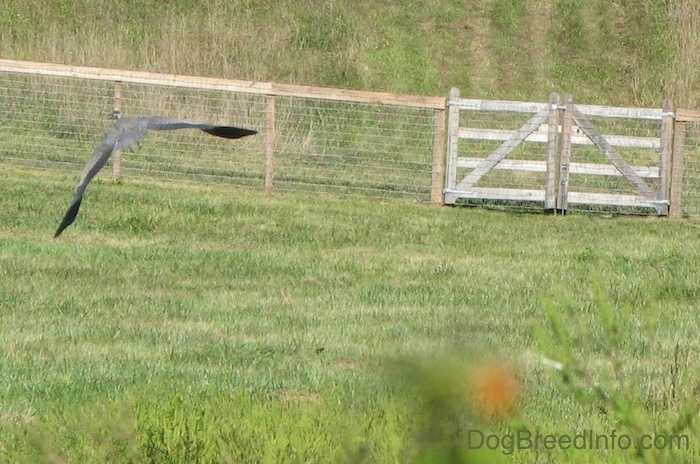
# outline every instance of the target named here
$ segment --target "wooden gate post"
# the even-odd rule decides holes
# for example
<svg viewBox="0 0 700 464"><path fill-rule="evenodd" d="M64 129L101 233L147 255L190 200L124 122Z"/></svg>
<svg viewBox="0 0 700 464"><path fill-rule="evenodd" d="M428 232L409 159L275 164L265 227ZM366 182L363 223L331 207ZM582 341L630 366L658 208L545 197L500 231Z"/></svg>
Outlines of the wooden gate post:
<svg viewBox="0 0 700 464"><path fill-rule="evenodd" d="M571 142L573 114L573 98L571 94L564 95L564 114L562 118L562 129L560 159L559 184L557 203L557 211L564 215L568 207L569 173L571 154Z"/></svg>
<svg viewBox="0 0 700 464"><path fill-rule="evenodd" d="M444 196L443 192L445 183L444 171L445 165L445 143L446 109L434 109L434 116L433 143L433 150L431 176L431 203L441 205L444 203Z"/></svg>
<svg viewBox="0 0 700 464"><path fill-rule="evenodd" d="M559 97L558 93L554 92L550 94L549 105L548 132L546 166L546 175L547 177L545 191L545 202L544 206L545 212L554 212L556 207L556 163L558 143L559 121Z"/></svg>
<svg viewBox="0 0 700 464"><path fill-rule="evenodd" d="M457 104L460 98L460 93L458 88L452 88L449 95L447 114L448 131L447 154L445 178L445 188L448 192L455 189L456 185L457 171L458 146L459 140L459 128L460 110ZM454 196L445 196L445 204L455 204Z"/></svg>
<svg viewBox="0 0 700 464"><path fill-rule="evenodd" d="M665 216L669 214L669 210L668 201L670 196L669 183L669 175L671 171L671 162L673 138L673 125L674 121L673 106L672 100L667 98L663 102L663 116L661 122L660 149L659 164L659 181L657 193L657 199L661 202L667 202L659 207L658 214Z"/></svg>

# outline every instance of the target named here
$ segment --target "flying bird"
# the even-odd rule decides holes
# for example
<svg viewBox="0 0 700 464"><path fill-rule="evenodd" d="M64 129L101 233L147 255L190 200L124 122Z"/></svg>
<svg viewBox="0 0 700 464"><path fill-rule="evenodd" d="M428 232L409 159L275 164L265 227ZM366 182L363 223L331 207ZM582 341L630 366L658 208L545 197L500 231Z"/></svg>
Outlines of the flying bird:
<svg viewBox="0 0 700 464"><path fill-rule="evenodd" d="M115 111L109 116L116 120L113 127L95 149L92 155L88 160L74 195L73 201L66 213L54 236L57 237L76 219L84 194L89 183L106 163L109 158L115 151L124 150L140 142L147 134L149 130L159 130L198 129L215 136L231 139L237 139L258 133L254 130L227 126L220 126L161 117L157 116L132 118L122 117L120 111Z"/></svg>

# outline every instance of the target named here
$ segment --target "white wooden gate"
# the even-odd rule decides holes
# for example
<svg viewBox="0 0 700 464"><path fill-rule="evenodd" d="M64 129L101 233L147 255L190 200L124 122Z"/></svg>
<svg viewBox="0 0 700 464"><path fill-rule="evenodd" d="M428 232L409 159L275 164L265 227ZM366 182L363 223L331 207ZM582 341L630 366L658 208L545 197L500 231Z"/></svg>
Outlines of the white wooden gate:
<svg viewBox="0 0 700 464"><path fill-rule="evenodd" d="M516 204L565 213L572 204L583 210L595 206L606 208L644 210L661 215L668 214L668 187L673 119L671 104L668 100L661 109L608 107L589 105L574 105L571 95L566 95L562 103L557 93L551 94L549 103L541 103L461 99L457 89L452 89L448 105L448 145L445 188L444 192L445 204L474 203ZM499 175L499 171L514 172L508 176ZM602 130L613 131L613 135L604 135ZM488 118L473 116L489 113Z"/></svg>

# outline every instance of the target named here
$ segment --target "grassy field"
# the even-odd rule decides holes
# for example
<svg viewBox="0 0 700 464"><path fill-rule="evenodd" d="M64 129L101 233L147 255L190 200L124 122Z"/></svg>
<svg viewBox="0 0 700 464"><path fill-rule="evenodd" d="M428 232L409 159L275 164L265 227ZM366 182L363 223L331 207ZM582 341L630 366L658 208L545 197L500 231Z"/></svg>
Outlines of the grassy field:
<svg viewBox="0 0 700 464"><path fill-rule="evenodd" d="M0 175L4 193L0 198L0 349L1 353L0 456L3 462L546 462L693 462L700 436L686 417L697 411L692 403L697 366L698 232L695 223L641 218L558 217L294 194L271 195L219 186L98 179L87 195L79 220L57 240L51 237L70 199L75 179L63 174L5 169ZM504 436L510 433L575 434L590 429L599 434L688 434L691 450L543 450L474 449L473 430ZM480 403L472 395L481 365L507 365L517 375L521 393L515 410L496 419L479 414ZM565 364L561 372L542 363L543 356Z"/></svg>
<svg viewBox="0 0 700 464"><path fill-rule="evenodd" d="M463 463L598 462L688 463L700 461L698 425L699 281L698 222L635 217L552 216L430 206L424 203L279 192L269 195L233 186L101 176L91 185L77 222L58 239L51 238L71 199L78 176L48 165L74 160L76 143L94 140L93 123L113 100L111 87L81 90L80 98L49 94L50 111L30 116L48 132L3 131L8 156L17 151L36 157L36 167L3 165L0 174L0 463ZM442 96L456 86L464 97L546 101L549 92L573 93L577 103L656 106L668 95L681 107L699 106L700 3L695 0L592 1L552 0L319 1L120 0L0 1L0 58ZM0 94L6 120L15 122L21 109L10 101L19 84L7 84ZM341 113L337 124L349 125L350 113ZM26 98L46 97L32 86ZM369 132L353 113L358 132ZM404 161L406 149L393 147Z"/></svg>

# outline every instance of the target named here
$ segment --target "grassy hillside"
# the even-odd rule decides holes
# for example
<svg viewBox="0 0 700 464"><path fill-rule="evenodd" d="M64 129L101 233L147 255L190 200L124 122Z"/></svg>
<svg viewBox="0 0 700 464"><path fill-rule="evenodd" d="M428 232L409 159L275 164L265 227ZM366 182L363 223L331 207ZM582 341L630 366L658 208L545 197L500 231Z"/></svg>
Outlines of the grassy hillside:
<svg viewBox="0 0 700 464"><path fill-rule="evenodd" d="M697 106L699 97L692 92L700 83L695 64L700 60L700 7L695 0L588 1L556 0L446 0L424 1L390 0L386 2L329 0L235 1L205 0L83 1L0 0L0 57L257 80L443 95L453 86L460 87L463 96L483 98L545 99L551 91L573 92L579 102L658 106L665 96L672 95L679 105Z"/></svg>

